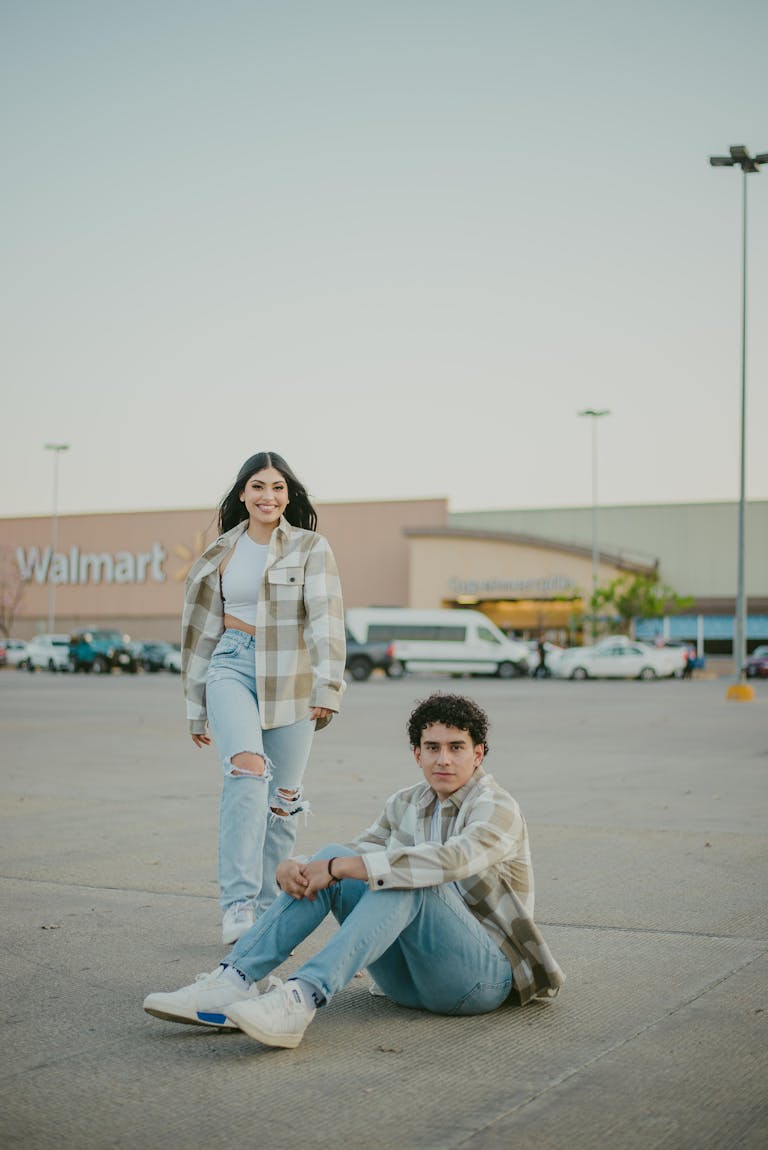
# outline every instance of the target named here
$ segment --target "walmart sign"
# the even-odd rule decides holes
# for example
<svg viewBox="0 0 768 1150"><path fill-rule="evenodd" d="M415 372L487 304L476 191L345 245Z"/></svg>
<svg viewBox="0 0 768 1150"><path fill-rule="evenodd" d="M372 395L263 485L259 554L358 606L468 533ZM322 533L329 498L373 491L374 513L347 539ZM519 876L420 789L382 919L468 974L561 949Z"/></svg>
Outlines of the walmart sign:
<svg viewBox="0 0 768 1150"><path fill-rule="evenodd" d="M166 578L162 566L167 554L161 544L153 543L150 552L139 552L119 551L113 554L105 553L81 552L79 547L74 546L67 552L54 552L50 545L41 550L34 546L27 549L18 548L16 554L22 580L26 582L49 583L61 585L106 584L142 584L148 581L163 583Z"/></svg>

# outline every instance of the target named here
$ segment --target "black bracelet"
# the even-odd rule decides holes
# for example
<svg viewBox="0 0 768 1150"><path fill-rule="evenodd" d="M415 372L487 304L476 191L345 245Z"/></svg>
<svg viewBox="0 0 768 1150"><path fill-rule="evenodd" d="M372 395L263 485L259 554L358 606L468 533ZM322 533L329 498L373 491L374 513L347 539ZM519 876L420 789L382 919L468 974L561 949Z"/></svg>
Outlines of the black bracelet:
<svg viewBox="0 0 768 1150"><path fill-rule="evenodd" d="M332 869L332 863L337 860L335 855L334 857L328 860L328 872L331 879L334 884L341 881L339 877L334 875Z"/></svg>

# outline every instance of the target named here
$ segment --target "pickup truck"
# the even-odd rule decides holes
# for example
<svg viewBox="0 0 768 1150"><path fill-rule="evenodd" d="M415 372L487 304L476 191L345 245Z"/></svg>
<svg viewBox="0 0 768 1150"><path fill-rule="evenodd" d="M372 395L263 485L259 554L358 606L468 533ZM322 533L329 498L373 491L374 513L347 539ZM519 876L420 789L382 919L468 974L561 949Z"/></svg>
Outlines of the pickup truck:
<svg viewBox="0 0 768 1150"><path fill-rule="evenodd" d="M133 674L138 670L138 661L130 647L128 637L115 630L91 630L74 634L70 638L69 654L71 670L98 673L108 673L117 668Z"/></svg>

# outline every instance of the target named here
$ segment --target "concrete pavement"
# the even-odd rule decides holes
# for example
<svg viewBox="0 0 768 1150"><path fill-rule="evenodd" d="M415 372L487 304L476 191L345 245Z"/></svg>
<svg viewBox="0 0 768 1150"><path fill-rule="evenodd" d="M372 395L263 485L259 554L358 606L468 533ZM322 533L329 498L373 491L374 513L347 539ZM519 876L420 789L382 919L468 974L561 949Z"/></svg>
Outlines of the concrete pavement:
<svg viewBox="0 0 768 1150"><path fill-rule="evenodd" d="M315 811L298 844L307 853L329 839L347 837L374 817L387 793L417 778L403 726L412 702L435 689L466 691L487 707L493 722L487 768L518 798L529 823L537 885L537 920L569 980L557 1001L465 1020L406 1011L367 993L367 978L358 979L315 1019L297 1051L269 1051L246 1037L151 1020L140 1008L148 990L174 989L220 959L216 874L217 767L213 752L196 752L185 733L178 679L162 676L91 678L5 672L0 674L4 1031L0 1094L4 1147L217 1149L237 1142L271 1150L335 1147L495 1150L590 1150L594 1147L758 1150L768 1144L766 797L768 766L768 683L757 683L754 704L726 703L723 682L607 683L410 679L349 685L343 715L317 737L307 784Z"/></svg>

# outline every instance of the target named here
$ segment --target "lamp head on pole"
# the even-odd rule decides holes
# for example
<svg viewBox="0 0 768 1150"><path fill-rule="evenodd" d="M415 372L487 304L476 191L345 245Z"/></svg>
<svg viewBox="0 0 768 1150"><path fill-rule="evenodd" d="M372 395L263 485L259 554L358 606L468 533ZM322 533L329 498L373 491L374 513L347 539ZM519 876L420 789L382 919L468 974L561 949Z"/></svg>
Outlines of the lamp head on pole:
<svg viewBox="0 0 768 1150"><path fill-rule="evenodd" d="M744 173L759 172L761 164L768 163L768 153L760 153L753 158L746 147L742 145L734 145L729 148L730 156L711 156L709 160L711 167L727 167L740 166Z"/></svg>

